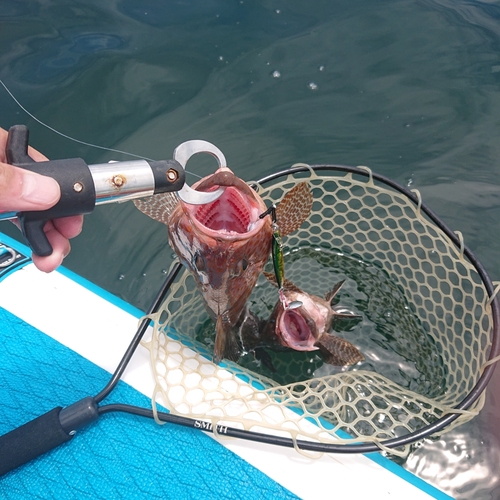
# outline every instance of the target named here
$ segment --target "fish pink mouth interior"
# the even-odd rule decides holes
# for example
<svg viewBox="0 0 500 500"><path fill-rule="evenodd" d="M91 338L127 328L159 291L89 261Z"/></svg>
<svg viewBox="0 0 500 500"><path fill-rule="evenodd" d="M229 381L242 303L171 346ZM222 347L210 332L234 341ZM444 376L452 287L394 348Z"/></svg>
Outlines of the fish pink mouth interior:
<svg viewBox="0 0 500 500"><path fill-rule="evenodd" d="M283 313L281 324L281 332L283 336L283 340L289 345L294 347L296 349L300 350L301 346L305 350L309 350L314 343L315 339L310 329L302 315L293 310L288 310Z"/></svg>
<svg viewBox="0 0 500 500"><path fill-rule="evenodd" d="M230 186L226 188L222 196L214 202L199 206L195 212L195 216L198 221L209 229L216 231L224 231L240 233L247 233L250 225L253 221L251 207L247 200L241 194L238 189Z"/></svg>

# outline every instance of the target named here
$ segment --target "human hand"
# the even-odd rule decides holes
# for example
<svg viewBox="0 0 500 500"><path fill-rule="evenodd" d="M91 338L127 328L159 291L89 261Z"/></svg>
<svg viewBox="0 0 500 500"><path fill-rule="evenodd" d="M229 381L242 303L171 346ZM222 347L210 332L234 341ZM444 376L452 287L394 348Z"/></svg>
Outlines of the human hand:
<svg viewBox="0 0 500 500"><path fill-rule="evenodd" d="M50 208L58 202L61 196L59 185L53 178L12 166L6 163L6 155L5 151L8 133L0 127L0 211L8 212L45 210ZM72 216L52 220L46 223L44 231L53 249L52 254L46 257L41 257L33 254L32 259L37 268L45 272L50 272L57 268L68 254L71 248L69 240L80 233L83 225L83 216ZM29 146L28 155L36 161L47 161L46 157Z"/></svg>

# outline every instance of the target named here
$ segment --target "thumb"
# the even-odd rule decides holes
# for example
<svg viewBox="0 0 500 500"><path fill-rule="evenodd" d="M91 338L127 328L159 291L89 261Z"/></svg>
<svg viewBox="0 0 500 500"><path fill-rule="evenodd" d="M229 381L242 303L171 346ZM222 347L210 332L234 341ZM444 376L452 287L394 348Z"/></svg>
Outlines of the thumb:
<svg viewBox="0 0 500 500"><path fill-rule="evenodd" d="M0 162L0 211L15 211L44 210L49 208L56 204L60 197L60 188L57 182L50 177L41 175L31 171L19 168Z"/></svg>

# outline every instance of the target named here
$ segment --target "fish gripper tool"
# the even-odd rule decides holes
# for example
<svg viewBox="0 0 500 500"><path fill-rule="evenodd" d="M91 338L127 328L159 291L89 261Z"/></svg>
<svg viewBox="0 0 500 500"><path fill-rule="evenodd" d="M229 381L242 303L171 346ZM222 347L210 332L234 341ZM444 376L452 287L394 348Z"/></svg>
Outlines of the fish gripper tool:
<svg viewBox="0 0 500 500"><path fill-rule="evenodd" d="M56 218L87 214L93 211L95 206L110 203L121 202L168 192L177 192L180 199L187 203L200 204L212 202L220 196L222 192L201 193L189 188L185 182L185 162L174 159L154 161L146 160L121 161L90 165L80 158L62 159L36 162L28 155L29 129L23 125L15 125L9 128L6 149L6 163L53 178L59 183L61 194L60 200L51 209L40 211L6 212L0 213L0 220L18 218L22 231L32 250L37 256L49 256L53 250L44 232L45 223Z"/></svg>

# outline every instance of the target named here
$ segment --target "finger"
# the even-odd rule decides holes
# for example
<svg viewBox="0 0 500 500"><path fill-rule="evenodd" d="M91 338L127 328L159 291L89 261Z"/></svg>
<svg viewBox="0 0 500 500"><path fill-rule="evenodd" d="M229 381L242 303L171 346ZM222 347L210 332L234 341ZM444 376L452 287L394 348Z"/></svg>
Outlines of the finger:
<svg viewBox="0 0 500 500"><path fill-rule="evenodd" d="M60 199L60 188L58 183L53 179L47 176L40 175L34 172L14 167L10 165L0 162L0 211L16 211L44 210L53 206Z"/></svg>
<svg viewBox="0 0 500 500"><path fill-rule="evenodd" d="M0 128L0 162L7 162L5 150L8 136L8 132L2 128ZM37 162L43 161L47 161L49 159L35 149L30 146L28 149L28 153L31 158Z"/></svg>
<svg viewBox="0 0 500 500"><path fill-rule="evenodd" d="M48 161L48 158L44 155L35 149L30 146L28 148L28 155L36 162Z"/></svg>
<svg viewBox="0 0 500 500"><path fill-rule="evenodd" d="M54 226L52 222L48 222L44 229L46 235L53 249L52 254L46 257L41 257L34 254L32 256L33 262L38 269L44 272L51 272L61 265L62 261L70 251L71 246L67 238L64 237Z"/></svg>
<svg viewBox="0 0 500 500"><path fill-rule="evenodd" d="M6 162L6 156L5 151L8 134L7 131L2 128L0 128L0 162Z"/></svg>
<svg viewBox="0 0 500 500"><path fill-rule="evenodd" d="M78 216L74 216L56 219L52 221L54 226L65 238L70 239L75 237L79 235L82 229L83 223L83 216L79 215Z"/></svg>

